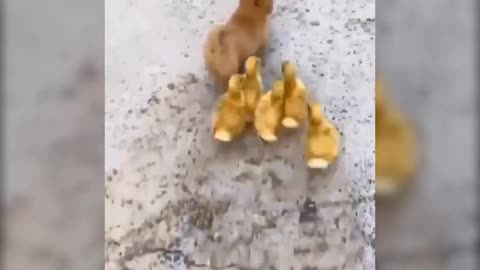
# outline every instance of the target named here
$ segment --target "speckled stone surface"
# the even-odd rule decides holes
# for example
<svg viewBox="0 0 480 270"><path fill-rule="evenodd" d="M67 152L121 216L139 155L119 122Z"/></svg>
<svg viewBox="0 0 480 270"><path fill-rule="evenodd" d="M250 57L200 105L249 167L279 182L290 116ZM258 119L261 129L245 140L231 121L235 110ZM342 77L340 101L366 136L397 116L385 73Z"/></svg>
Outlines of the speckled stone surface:
<svg viewBox="0 0 480 270"><path fill-rule="evenodd" d="M304 129L284 133L278 144L265 146L250 132L240 140L229 145L221 145L212 139L210 127L210 114L218 92L213 90L202 60L201 47L207 31L213 24L225 21L234 9L238 1L120 1L106 0L106 39L105 187L105 269L221 269L374 269L375 208L374 201L374 86L375 51L374 1L275 1L270 48L264 62L264 80L267 88L280 73L280 62L287 59L295 61L313 99L325 105L327 115L338 127L342 135L342 154L337 164L324 173L317 173L307 170L303 158Z"/></svg>

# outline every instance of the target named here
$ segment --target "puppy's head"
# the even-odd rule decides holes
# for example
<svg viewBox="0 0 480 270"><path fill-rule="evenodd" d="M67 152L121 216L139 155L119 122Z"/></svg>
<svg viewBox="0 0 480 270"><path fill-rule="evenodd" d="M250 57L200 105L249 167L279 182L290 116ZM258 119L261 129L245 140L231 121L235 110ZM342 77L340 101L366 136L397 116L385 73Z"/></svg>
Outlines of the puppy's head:
<svg viewBox="0 0 480 270"><path fill-rule="evenodd" d="M271 14L273 10L273 0L240 0L240 6L248 8L252 8L260 10L267 15Z"/></svg>

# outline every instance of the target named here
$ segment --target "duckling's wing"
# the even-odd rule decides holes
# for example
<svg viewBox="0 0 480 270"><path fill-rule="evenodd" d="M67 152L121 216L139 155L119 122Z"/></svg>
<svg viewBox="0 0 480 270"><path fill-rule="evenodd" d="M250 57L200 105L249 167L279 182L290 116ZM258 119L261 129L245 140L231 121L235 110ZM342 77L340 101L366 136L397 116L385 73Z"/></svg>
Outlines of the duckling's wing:
<svg viewBox="0 0 480 270"><path fill-rule="evenodd" d="M307 92L305 88L297 88L296 95L297 97L303 101L306 101L307 97Z"/></svg>
<svg viewBox="0 0 480 270"><path fill-rule="evenodd" d="M217 101L216 106L216 110L221 110L224 106L225 101L225 97L223 96Z"/></svg>
<svg viewBox="0 0 480 270"><path fill-rule="evenodd" d="M213 111L211 119L211 125L215 128L217 121L218 123L219 109L219 103L218 101L216 107Z"/></svg>
<svg viewBox="0 0 480 270"><path fill-rule="evenodd" d="M259 86L261 92L265 91L264 90L264 87L261 74L260 73L259 71L257 74L258 87Z"/></svg>
<svg viewBox="0 0 480 270"><path fill-rule="evenodd" d="M225 95L222 95L216 103L215 106L212 117L212 122L214 126L217 121L218 121L219 117L221 114L225 106Z"/></svg>
<svg viewBox="0 0 480 270"><path fill-rule="evenodd" d="M257 91L255 89L252 85L249 86L244 88L244 101L247 107L247 108L251 109L255 109L254 108L257 103L258 99Z"/></svg>
<svg viewBox="0 0 480 270"><path fill-rule="evenodd" d="M255 117L257 117L261 115L262 113L265 102L264 96L261 96L259 100L256 108L255 109L254 113Z"/></svg>
<svg viewBox="0 0 480 270"><path fill-rule="evenodd" d="M340 138L340 136L338 130L334 124L330 122L329 122L325 125L327 125L326 130L325 128L324 134L328 136L334 141L338 143Z"/></svg>

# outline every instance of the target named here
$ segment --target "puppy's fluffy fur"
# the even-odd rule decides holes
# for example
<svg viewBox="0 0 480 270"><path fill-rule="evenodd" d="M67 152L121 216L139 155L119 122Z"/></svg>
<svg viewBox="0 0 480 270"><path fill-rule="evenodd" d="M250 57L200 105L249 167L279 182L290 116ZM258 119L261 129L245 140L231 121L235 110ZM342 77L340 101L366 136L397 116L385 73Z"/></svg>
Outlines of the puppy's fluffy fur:
<svg viewBox="0 0 480 270"><path fill-rule="evenodd" d="M239 0L239 5L229 20L224 24L214 26L208 34L204 45L203 52L208 71L215 81L223 90L227 89L229 79L233 74L242 73L244 63L249 56L262 56L266 45L268 33L268 16L272 13L273 7L273 0Z"/></svg>

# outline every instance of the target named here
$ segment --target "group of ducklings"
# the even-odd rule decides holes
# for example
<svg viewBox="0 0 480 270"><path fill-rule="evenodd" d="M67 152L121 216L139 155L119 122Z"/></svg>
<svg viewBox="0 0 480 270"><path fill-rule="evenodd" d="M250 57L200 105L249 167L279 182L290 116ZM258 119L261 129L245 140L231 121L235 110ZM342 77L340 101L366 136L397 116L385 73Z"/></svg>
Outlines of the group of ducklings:
<svg viewBox="0 0 480 270"><path fill-rule="evenodd" d="M264 88L261 75L261 62L260 58L252 56L245 61L245 74L236 74L231 76L228 83L227 93L221 96L217 104L213 119L213 134L215 139L224 142L229 142L241 136L249 124L253 124L262 141L272 143L278 140L281 126L288 129L294 129L300 126L304 119L308 116L308 131L305 146L305 157L310 168L325 169L336 160L339 153L340 136L336 127L325 117L322 106L317 103L310 103L307 98L307 91L304 84L297 74L296 67L292 62L287 61L282 63L281 70L284 78L275 80L270 91L264 92Z"/></svg>

